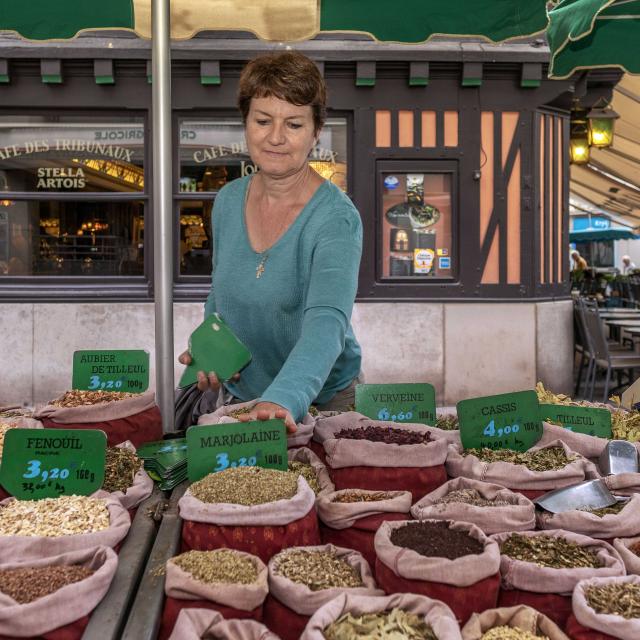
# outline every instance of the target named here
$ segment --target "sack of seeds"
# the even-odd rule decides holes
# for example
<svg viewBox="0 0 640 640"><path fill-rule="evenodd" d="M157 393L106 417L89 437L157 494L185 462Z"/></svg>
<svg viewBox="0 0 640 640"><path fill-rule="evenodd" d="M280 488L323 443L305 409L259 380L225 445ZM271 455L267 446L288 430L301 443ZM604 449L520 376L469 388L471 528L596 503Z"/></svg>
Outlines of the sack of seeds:
<svg viewBox="0 0 640 640"><path fill-rule="evenodd" d="M628 574L633 574L640 575L640 536L634 536L636 537L624 538L617 538L613 540L613 546L619 554L623 561Z"/></svg>
<svg viewBox="0 0 640 640"><path fill-rule="evenodd" d="M391 423L373 420L353 411L329 418L318 419L313 439L323 445L328 471L337 489L359 488L380 491L410 491L415 501L447 480L444 464L447 454L447 442L440 431L422 424Z"/></svg>
<svg viewBox="0 0 640 640"><path fill-rule="evenodd" d="M566 631L573 640L638 640L640 636L640 576L631 575L617 578L590 578L580 581L574 589L572 598L573 612L567 623Z"/></svg>
<svg viewBox="0 0 640 640"><path fill-rule="evenodd" d="M34 417L42 421L45 428L83 429L100 429L106 433L109 446L114 446L125 441L130 441L137 447L144 443L161 439L163 434L161 414L155 402L155 395L152 391L138 394L110 391L94 391L70 390L34 413Z"/></svg>
<svg viewBox="0 0 640 640"><path fill-rule="evenodd" d="M244 413L248 413L259 401L253 399L252 401L222 406L212 413L201 415L198 420L198 425L212 425L223 423L238 422L238 416ZM311 440L314 431L315 419L310 413L307 413L302 421L298 423L296 432L287 435L287 446L290 448L307 446Z"/></svg>
<svg viewBox="0 0 640 640"><path fill-rule="evenodd" d="M460 627L451 609L443 602L423 596L410 593L398 593L388 596L360 596L345 592L321 607L311 618L300 640L339 640L343 638L367 637L376 638L435 638L439 640L461 640Z"/></svg>
<svg viewBox="0 0 640 640"><path fill-rule="evenodd" d="M549 640L570 640L560 628L546 616L532 608L524 605L519 606L491 609L478 614L473 614L462 630L462 640L532 640L545 638Z"/></svg>
<svg viewBox="0 0 640 640"><path fill-rule="evenodd" d="M529 531L514 533L501 533L491 536L500 546L501 558L500 562L501 584L498 605L506 607L523 604L533 607L550 618L563 629L571 612L571 594L577 582L588 577L611 577L625 575L625 568L621 558L612 546L601 540L561 530Z"/></svg>
<svg viewBox="0 0 640 640"><path fill-rule="evenodd" d="M265 562L281 549L292 546L304 546L321 543L315 507L315 495L303 477L293 472L255 467L238 467L211 474L192 484L179 501L180 516L184 520L182 534L182 550L209 550L226 547L248 552L258 556Z"/></svg>
<svg viewBox="0 0 640 640"><path fill-rule="evenodd" d="M382 522L386 520L406 520L409 516L409 511L411 507L412 497L408 491L392 491L386 492L357 489L344 489L320 497L317 501L316 506L320 523L320 532L323 543L359 550L373 570L376 557L374 543L375 534Z"/></svg>
<svg viewBox="0 0 640 640"><path fill-rule="evenodd" d="M376 587L369 565L360 553L356 551L331 545L322 545L287 549L275 555L269 562L269 594L265 603L264 623L284 640L298 640L312 615L322 606L342 593L366 596L381 596L385 593Z"/></svg>
<svg viewBox="0 0 640 640"><path fill-rule="evenodd" d="M557 440L541 447L534 447L523 453L507 450L475 449L464 450L460 447L450 446L446 464L447 473L452 477L465 477L490 482L521 493L532 500L551 490L568 486L600 476L594 464L582 456L570 450L564 442Z"/></svg>
<svg viewBox="0 0 640 640"><path fill-rule="evenodd" d="M475 524L487 535L504 531L530 530L535 528L535 506L529 499L518 493L509 490L499 485L463 477L460 477L449 481L414 504L411 510L411 515L418 520L433 519L469 522Z"/></svg>
<svg viewBox="0 0 640 640"><path fill-rule="evenodd" d="M288 470L302 475L314 492L317 498L332 493L335 489L325 465L312 450L306 447L288 449Z"/></svg>
<svg viewBox="0 0 640 640"><path fill-rule="evenodd" d="M382 523L375 537L376 563L375 573L379 585L387 594L407 592L416 593L446 602L458 619L464 623L472 613L496 607L500 583L500 554L497 544L472 523L435 520L421 521L395 521Z"/></svg>
<svg viewBox="0 0 640 640"><path fill-rule="evenodd" d="M104 493L93 496L63 496L32 501L9 498L0 502L0 562L8 562L16 558L24 559L48 557L78 550L102 546L114 548L127 534L131 523L129 514L118 499Z"/></svg>
<svg viewBox="0 0 640 640"><path fill-rule="evenodd" d="M0 562L0 638L27 638L45 636L79 640L88 622L88 616L104 597L116 572L118 560L114 550L102 546L73 551L58 555L28 560L23 559Z"/></svg>
<svg viewBox="0 0 640 640"><path fill-rule="evenodd" d="M242 620L234 619L226 620L219 612L202 609L184 609L180 613L169 640L280 640L277 635L273 633L264 625L252 620Z"/></svg>
<svg viewBox="0 0 640 640"><path fill-rule="evenodd" d="M166 564L165 591L166 597L158 640L165 640L170 636L180 612L186 608L206 609L219 612L227 619L252 619L262 623L263 617L263 604L268 592L268 574L267 567L257 556L229 549L218 549L214 551L189 551L168 560Z"/></svg>

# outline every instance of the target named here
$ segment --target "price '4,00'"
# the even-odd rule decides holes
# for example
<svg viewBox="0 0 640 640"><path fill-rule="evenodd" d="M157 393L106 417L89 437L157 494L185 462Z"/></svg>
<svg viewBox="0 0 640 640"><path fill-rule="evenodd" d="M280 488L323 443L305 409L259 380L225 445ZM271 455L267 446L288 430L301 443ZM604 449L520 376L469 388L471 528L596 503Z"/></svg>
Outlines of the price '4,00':
<svg viewBox="0 0 640 640"><path fill-rule="evenodd" d="M520 428L518 424L508 425L496 429L494 420L491 420L489 424L484 428L483 434L488 437L499 437L504 435L508 435L512 433L517 433Z"/></svg>

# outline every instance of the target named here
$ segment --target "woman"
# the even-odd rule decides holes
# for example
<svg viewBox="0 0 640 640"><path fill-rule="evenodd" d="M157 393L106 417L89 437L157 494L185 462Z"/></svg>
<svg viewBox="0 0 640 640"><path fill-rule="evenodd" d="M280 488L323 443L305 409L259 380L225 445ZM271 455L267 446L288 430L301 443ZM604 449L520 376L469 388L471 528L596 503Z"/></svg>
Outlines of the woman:
<svg viewBox="0 0 640 640"><path fill-rule="evenodd" d="M215 200L212 218L214 245L212 288L205 306L205 316L217 311L252 353L252 362L223 387L239 401L259 400L252 412L243 416L244 421L282 417L291 432L313 404L344 411L353 401L353 388L360 371L361 353L350 323L356 291L362 244L362 227L359 214L349 199L334 185L322 178L306 161L317 142L326 114L326 87L315 64L300 53L289 51L262 56L248 63L240 77L238 103L243 118L248 152L260 171L224 186ZM219 391L220 383L214 372L199 372L198 388ZM179 358L184 365L191 361L187 352Z"/></svg>

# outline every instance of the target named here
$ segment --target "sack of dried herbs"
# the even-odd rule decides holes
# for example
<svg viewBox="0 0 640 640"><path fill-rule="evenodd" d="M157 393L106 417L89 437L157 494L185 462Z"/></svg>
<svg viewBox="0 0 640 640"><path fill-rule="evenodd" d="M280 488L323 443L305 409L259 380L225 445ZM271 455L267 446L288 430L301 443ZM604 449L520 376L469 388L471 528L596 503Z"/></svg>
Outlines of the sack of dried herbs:
<svg viewBox="0 0 640 640"><path fill-rule="evenodd" d="M23 428L42 429L43 425L40 421L18 414L19 415L0 416L0 461L2 456L5 435L10 430L14 428ZM0 486L0 501L11 496L4 488ZM10 414L13 412L7 412Z"/></svg>
<svg viewBox="0 0 640 640"><path fill-rule="evenodd" d="M599 472L594 464L582 456L570 450L564 442L557 440L546 445L533 447L523 454L504 450L466 450L450 445L445 469L452 478L465 477L497 484L522 494L532 500L549 491L599 477Z"/></svg>
<svg viewBox="0 0 640 640"><path fill-rule="evenodd" d="M372 627L377 629L375 637L402 637L403 626L410 623L412 628L421 630L424 637L439 640L461 640L460 627L451 609L443 602L423 596L410 593L398 593L388 596L367 596L355 595L347 592L340 595L321 607L311 618L300 640L326 640L329 636L333 639L337 635L326 636L327 629L343 632L339 637L354 637L353 625ZM340 629L335 629L338 624Z"/></svg>
<svg viewBox="0 0 640 640"><path fill-rule="evenodd" d="M624 538L617 538L613 540L613 546L619 554L623 561L628 574L633 574L640 575L640 536L634 536L636 537Z"/></svg>
<svg viewBox="0 0 640 640"><path fill-rule="evenodd" d="M414 504L411 509L411 515L418 520L433 519L460 521L473 523L488 535L504 531L530 530L535 528L535 506L527 497L498 485L463 477L459 477L449 481Z"/></svg>
<svg viewBox="0 0 640 640"><path fill-rule="evenodd" d="M500 554L497 544L472 523L435 520L420 521L395 521L382 523L375 537L376 562L375 573L379 585L387 594L407 592L416 593L443 601L452 609L458 620L465 622L471 614L496 606L500 582Z"/></svg>
<svg viewBox="0 0 640 640"><path fill-rule="evenodd" d="M621 558L612 546L603 541L562 530L528 531L513 533L501 533L491 536L500 546L501 557L500 562L501 585L498 606L505 607L523 604L533 607L550 618L563 629L571 612L571 594L575 586L580 580L590 577L612 577L625 575L625 568Z"/></svg>
<svg viewBox="0 0 640 640"><path fill-rule="evenodd" d="M538 441L537 446L544 446L558 440L562 441L568 446L570 450L583 456L590 459L597 460L609 441L608 439L581 433L575 432L558 425L548 423L543 421L543 433L541 439Z"/></svg>
<svg viewBox="0 0 640 640"><path fill-rule="evenodd" d="M191 485L179 501L180 516L184 520L182 532L182 550L209 550L226 547L248 552L258 556L266 563L276 553L286 547L321 543L315 505L315 495L304 478L293 472L255 467L238 467L211 474Z"/></svg>
<svg viewBox="0 0 640 640"><path fill-rule="evenodd" d="M335 488L325 465L315 453L310 449L306 447L292 448L288 450L289 470L303 475L318 498L333 492Z"/></svg>
<svg viewBox="0 0 640 640"><path fill-rule="evenodd" d="M280 640L280 638L261 623L252 620L226 619L218 612L203 609L189 608L180 612L172 633L169 640Z"/></svg>
<svg viewBox="0 0 640 640"><path fill-rule="evenodd" d="M318 419L313 439L323 446L328 470L337 489L357 488L384 491L410 491L414 500L444 483L447 479L444 464L447 453L447 440L442 436L445 432L420 424L394 423L372 420L356 412L348 412L333 417Z"/></svg>
<svg viewBox="0 0 640 640"><path fill-rule="evenodd" d="M139 394L125 393L109 391L86 391L72 390L65 393L34 413L34 417L42 421L45 428L85 429L100 429L106 433L109 447L129 440L137 447L146 442L160 440L163 434L161 415L155 401L155 393L151 391Z"/></svg>
<svg viewBox="0 0 640 640"><path fill-rule="evenodd" d="M316 505L320 522L320 531L323 543L359 550L373 570L376 556L374 545L375 533L384 520L406 520L409 516L409 511L411 507L412 497L408 491L375 491L360 489L343 489L319 498Z"/></svg>
<svg viewBox="0 0 640 640"><path fill-rule="evenodd" d="M486 632L500 627L519 630L528 634L525 638L535 638L551 640L571 640L551 619L533 608L523 605L512 607L498 608L487 610L481 613L474 613L462 629L462 640L482 640ZM495 639L499 640L502 636L496 634Z"/></svg>
<svg viewBox="0 0 640 640"><path fill-rule="evenodd" d="M566 631L573 640L637 640L640 636L640 577L636 575L614 578L590 578L580 581L574 589L572 598L573 612L567 623Z"/></svg>
<svg viewBox="0 0 640 640"><path fill-rule="evenodd" d="M284 640L298 640L312 615L323 605L343 593L366 596L381 596L385 593L377 588L369 565L360 553L353 550L330 545L324 545L292 548L284 550L274 556L269 563L269 594L265 603L264 623Z"/></svg>
<svg viewBox="0 0 640 640"><path fill-rule="evenodd" d="M0 637L16 638L37 637L51 633L60 638L80 638L88 622L88 616L104 597L116 572L118 560L114 551L108 547L100 546L34 559L7 560L0 563Z"/></svg>

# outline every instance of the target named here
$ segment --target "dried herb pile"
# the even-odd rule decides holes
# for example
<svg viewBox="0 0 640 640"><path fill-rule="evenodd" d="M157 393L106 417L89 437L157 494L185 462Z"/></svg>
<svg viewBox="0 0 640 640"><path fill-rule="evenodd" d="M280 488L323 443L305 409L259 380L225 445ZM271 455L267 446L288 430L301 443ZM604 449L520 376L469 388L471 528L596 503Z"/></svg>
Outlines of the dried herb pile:
<svg viewBox="0 0 640 640"><path fill-rule="evenodd" d="M191 484L190 491L192 495L203 502L210 503L228 503L251 506L292 498L297 492L298 475L292 472L256 467L237 467L210 474L201 480Z"/></svg>
<svg viewBox="0 0 640 640"><path fill-rule="evenodd" d="M546 471L559 470L563 468L579 457L573 454L568 456L562 447L551 447L534 451L520 452L506 449L494 450L488 448L478 449L469 449L462 452L463 456L473 455L481 460L489 463L500 462L505 462L513 464L526 466L530 470L539 472Z"/></svg>
<svg viewBox="0 0 640 640"><path fill-rule="evenodd" d="M528 537L518 534L513 534L500 545L501 554L506 555L513 559L535 564L539 566L558 569L573 568L600 568L601 564L596 554L587 548L562 538L543 535Z"/></svg>
<svg viewBox="0 0 640 640"><path fill-rule="evenodd" d="M251 559L231 549L218 549L211 551L188 551L172 558L168 561L176 565L189 574L197 581L208 584L254 584L258 577L258 571Z"/></svg>
<svg viewBox="0 0 640 640"><path fill-rule="evenodd" d="M332 503L346 503L369 502L374 502L392 499L394 497L393 494L385 492L379 492L363 493L356 490L352 490L336 496L332 499Z"/></svg>
<svg viewBox="0 0 640 640"><path fill-rule="evenodd" d="M424 521L409 523L392 531L390 537L391 543L397 546L411 549L426 557L440 557L454 559L468 555L481 554L484 550L484 545L464 531L450 529L450 521Z"/></svg>
<svg viewBox="0 0 640 640"><path fill-rule="evenodd" d="M105 473L102 489L108 492L120 491L124 493L133 485L135 476L142 467L142 462L133 451L125 448L110 447L106 449L105 464Z"/></svg>
<svg viewBox="0 0 640 640"><path fill-rule="evenodd" d="M95 570L79 565L51 565L53 566L14 568L0 571L0 591L20 604L26 604L48 595L67 585L78 582L87 578L93 574Z"/></svg>
<svg viewBox="0 0 640 640"><path fill-rule="evenodd" d="M595 509L590 509L585 507L577 510L588 512L602 518L606 515L615 515L620 513L628 503L627 501L619 501L613 505L606 507Z"/></svg>
<svg viewBox="0 0 640 640"><path fill-rule="evenodd" d="M444 415L437 416L436 421L435 427L444 430L459 430L459 421L457 415L453 414L446 414Z"/></svg>
<svg viewBox="0 0 640 640"><path fill-rule="evenodd" d="M137 394L126 392L109 391L99 390L94 391L80 390L71 390L64 393L61 397L54 400L51 404L58 407L74 407L99 404L119 401L123 399L135 396Z"/></svg>
<svg viewBox="0 0 640 640"><path fill-rule="evenodd" d="M288 471L296 474L296 477L302 475L316 495L320 493L321 488L315 471L312 465L299 461L288 461Z"/></svg>
<svg viewBox="0 0 640 640"><path fill-rule="evenodd" d="M434 504L442 504L461 503L468 504L473 506L486 507L513 506L513 503L503 500L494 499L492 500L483 498L479 491L475 489L458 489L450 492L435 501Z"/></svg>
<svg viewBox="0 0 640 640"><path fill-rule="evenodd" d="M523 630L506 626L498 626L488 631L483 634L480 640L549 640L548 636L539 636Z"/></svg>
<svg viewBox="0 0 640 640"><path fill-rule="evenodd" d="M350 613L344 614L324 629L323 633L327 640L444 640L437 637L430 626L420 616L395 608L389 611L370 613L355 616Z"/></svg>
<svg viewBox="0 0 640 640"><path fill-rule="evenodd" d="M247 407L244 408L241 408L231 412L228 415L233 418L238 419L243 415L251 413L251 409Z"/></svg>
<svg viewBox="0 0 640 640"><path fill-rule="evenodd" d="M4 443L4 439L7 432L11 429L16 427L17 425L13 424L0 422L0 458L1 458L3 450Z"/></svg>
<svg viewBox="0 0 640 640"><path fill-rule="evenodd" d="M350 428L343 429L336 433L334 437L340 439L347 439L364 440L381 443L388 444L408 445L415 444L425 444L433 440L428 432L422 432L399 429L398 428L377 426L370 425L366 427Z"/></svg>
<svg viewBox="0 0 640 640"><path fill-rule="evenodd" d="M640 556L640 541L635 543L629 547L629 550L636 555Z"/></svg>
<svg viewBox="0 0 640 640"><path fill-rule="evenodd" d="M593 585L588 587L584 590L586 601L590 607L600 614L606 614L619 615L626 619L633 619L640 618L640 585L631 583L613 583L606 585L599 586Z"/></svg>
<svg viewBox="0 0 640 640"><path fill-rule="evenodd" d="M313 417L319 417L320 413L316 407L312 405L311 405L308 410L308 413Z"/></svg>

